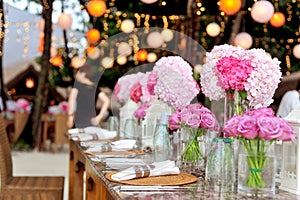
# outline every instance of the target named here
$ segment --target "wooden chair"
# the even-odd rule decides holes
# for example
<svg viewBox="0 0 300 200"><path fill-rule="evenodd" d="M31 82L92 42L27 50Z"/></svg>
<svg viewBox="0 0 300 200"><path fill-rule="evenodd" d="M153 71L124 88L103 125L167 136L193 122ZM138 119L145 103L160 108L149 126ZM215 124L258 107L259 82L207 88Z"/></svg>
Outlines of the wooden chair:
<svg viewBox="0 0 300 200"><path fill-rule="evenodd" d="M14 130L11 134L11 144L14 144L19 138L20 137L23 130L29 118L29 113L15 112L14 117Z"/></svg>
<svg viewBox="0 0 300 200"><path fill-rule="evenodd" d="M13 176L12 163L11 151L9 142L2 116L0 115L0 171L1 179L0 200L63 200L64 184L64 177L58 177L41 176L37 177L31 176Z"/></svg>

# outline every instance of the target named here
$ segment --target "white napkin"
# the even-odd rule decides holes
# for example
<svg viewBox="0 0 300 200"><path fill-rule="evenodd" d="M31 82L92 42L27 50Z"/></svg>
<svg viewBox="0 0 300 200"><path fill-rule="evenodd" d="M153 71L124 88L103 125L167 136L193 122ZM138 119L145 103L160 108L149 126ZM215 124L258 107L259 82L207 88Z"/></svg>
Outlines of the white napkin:
<svg viewBox="0 0 300 200"><path fill-rule="evenodd" d="M136 143L136 141L135 140L125 139L124 140L120 140L109 143L104 144L100 145L91 146L88 148L87 148L86 152L99 152L116 151L125 151L132 150Z"/></svg>
<svg viewBox="0 0 300 200"><path fill-rule="evenodd" d="M89 126L90 127L81 128L69 129L68 132L73 140L87 141L92 140L103 140L115 138L117 136L117 132L115 131L109 131L105 129L103 129L99 127Z"/></svg>
<svg viewBox="0 0 300 200"><path fill-rule="evenodd" d="M116 181L130 180L131 179L143 177L153 176L157 176L175 174L179 174L180 172L179 168L175 166L175 162L174 161L166 160L167 161L155 162L149 165L144 165L134 166L121 171L117 173L112 175L111 178Z"/></svg>

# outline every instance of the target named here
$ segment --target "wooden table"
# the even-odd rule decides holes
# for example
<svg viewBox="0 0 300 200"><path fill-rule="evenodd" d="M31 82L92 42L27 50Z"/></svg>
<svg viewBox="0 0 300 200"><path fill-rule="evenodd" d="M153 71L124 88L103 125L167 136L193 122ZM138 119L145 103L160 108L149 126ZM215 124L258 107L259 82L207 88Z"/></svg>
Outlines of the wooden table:
<svg viewBox="0 0 300 200"><path fill-rule="evenodd" d="M86 200L123 199L178 199L182 200L189 199L228 199L232 200L249 199L253 199L253 197L240 196L238 193L221 193L213 191L205 191L205 186L204 181L199 179L197 182L181 186L180 189L171 189L164 191L129 191L131 192L120 191L121 184L115 183L110 181L105 178L105 174L109 171L106 168L105 164L98 162L94 162L84 153L84 149L80 146L78 142L70 140L69 156L70 160L69 165L69 200L82 200L86 193ZM272 198L254 198L257 199L278 199L300 200L300 196L295 195L278 189L276 189L276 195ZM86 174L84 180L84 173Z"/></svg>

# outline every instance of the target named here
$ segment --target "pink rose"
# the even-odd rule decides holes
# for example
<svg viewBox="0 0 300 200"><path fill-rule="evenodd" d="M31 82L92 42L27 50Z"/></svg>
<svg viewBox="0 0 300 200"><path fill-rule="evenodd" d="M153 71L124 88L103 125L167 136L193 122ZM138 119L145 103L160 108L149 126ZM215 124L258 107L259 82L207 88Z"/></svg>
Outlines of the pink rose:
<svg viewBox="0 0 300 200"><path fill-rule="evenodd" d="M142 88L140 83L138 82L136 83L135 83L132 87L130 91L130 99L137 103L140 102L140 99L142 95Z"/></svg>
<svg viewBox="0 0 300 200"><path fill-rule="evenodd" d="M149 105L143 104L145 105L141 105L134 113L134 116L137 118L144 118L146 115L146 110L148 109Z"/></svg>
<svg viewBox="0 0 300 200"><path fill-rule="evenodd" d="M235 115L229 119L225 124L222 131L223 132L225 137L234 137L238 136L238 134L237 130L240 120L241 116L237 115Z"/></svg>
<svg viewBox="0 0 300 200"><path fill-rule="evenodd" d="M182 118L182 123L186 124L187 125L192 128L198 128L200 127L201 119L199 115L195 114L193 114L186 116L183 120Z"/></svg>
<svg viewBox="0 0 300 200"><path fill-rule="evenodd" d="M259 118L257 123L259 128L259 137L263 138L267 140L270 140L275 139L281 135L282 135L282 129L280 128L280 124L277 118L273 117L261 117L263 118Z"/></svg>
<svg viewBox="0 0 300 200"><path fill-rule="evenodd" d="M186 106L186 109L189 110L194 113L199 113L199 115L204 106L198 103L194 103L196 104L190 104Z"/></svg>
<svg viewBox="0 0 300 200"><path fill-rule="evenodd" d="M256 118L265 117L275 117L274 112L271 108L260 107L262 108L258 108L254 110L251 110L245 113L245 115L248 115Z"/></svg>
<svg viewBox="0 0 300 200"><path fill-rule="evenodd" d="M206 128L212 131L217 131L219 130L219 126L217 121L215 117L212 113L205 113L201 115L201 127Z"/></svg>
<svg viewBox="0 0 300 200"><path fill-rule="evenodd" d="M281 135L277 138L280 140L285 141L293 141L295 138L295 131L284 119L278 118L280 124L280 128L283 130Z"/></svg>
<svg viewBox="0 0 300 200"><path fill-rule="evenodd" d="M169 117L168 121L170 130L175 130L180 128L180 123L179 125L180 121L180 116L179 112L181 111L178 110L176 111Z"/></svg>
<svg viewBox="0 0 300 200"><path fill-rule="evenodd" d="M241 117L240 122L237 129L238 133L247 139L253 139L257 137L258 133L258 128L257 123L255 118L246 115L246 116Z"/></svg>

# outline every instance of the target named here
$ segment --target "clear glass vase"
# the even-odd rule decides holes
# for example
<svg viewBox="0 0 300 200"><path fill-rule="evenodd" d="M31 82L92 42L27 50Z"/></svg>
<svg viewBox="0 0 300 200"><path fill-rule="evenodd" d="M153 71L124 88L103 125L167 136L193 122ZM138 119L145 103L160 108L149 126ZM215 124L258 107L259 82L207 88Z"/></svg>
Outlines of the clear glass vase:
<svg viewBox="0 0 300 200"><path fill-rule="evenodd" d="M207 184L205 189L210 192L227 193L232 193L236 191L236 171L233 144L233 140L229 138L213 138L211 149L207 157L206 170L205 179Z"/></svg>
<svg viewBox="0 0 300 200"><path fill-rule="evenodd" d="M228 91L226 97L224 101L224 114L223 125L234 115L236 114L241 115L248 110L249 110L249 102L247 99L247 95L246 91L237 91L233 90L235 91ZM238 155L239 141L238 139L234 139L233 141L234 145L233 144L235 160L238 160ZM235 167L238 168L238 166Z"/></svg>
<svg viewBox="0 0 300 200"><path fill-rule="evenodd" d="M241 115L241 114L249 109L249 102L246 97L247 97L247 95L246 91L228 91L226 97L225 96L224 109L224 123L226 123L234 114L238 114Z"/></svg>
<svg viewBox="0 0 300 200"><path fill-rule="evenodd" d="M196 129L192 128L182 128L179 134L180 140L179 154L180 154L179 166L181 171L187 173L192 174L198 177L203 176L204 178L205 172L206 158L207 154L206 151L207 147L206 134L207 131L205 129L201 128Z"/></svg>
<svg viewBox="0 0 300 200"><path fill-rule="evenodd" d="M262 139L251 139L253 140L240 139L239 153L238 168L238 191L239 195L243 195L255 197L273 197L275 194L275 186L276 164L276 160L274 152L274 144L269 141L266 141Z"/></svg>

